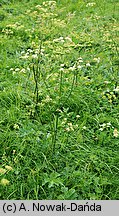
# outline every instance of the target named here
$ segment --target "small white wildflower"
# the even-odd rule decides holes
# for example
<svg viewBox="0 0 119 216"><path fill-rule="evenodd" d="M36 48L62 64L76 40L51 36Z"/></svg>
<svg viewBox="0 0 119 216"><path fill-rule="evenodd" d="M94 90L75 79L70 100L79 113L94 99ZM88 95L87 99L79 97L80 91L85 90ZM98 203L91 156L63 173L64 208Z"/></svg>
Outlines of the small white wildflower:
<svg viewBox="0 0 119 216"><path fill-rule="evenodd" d="M24 68L20 70L21 73L25 73L26 72Z"/></svg>
<svg viewBox="0 0 119 216"><path fill-rule="evenodd" d="M65 120L64 122L63 120L61 124L63 125L66 124Z"/></svg>
<svg viewBox="0 0 119 216"><path fill-rule="evenodd" d="M104 128L105 126L106 128L106 123L104 123L99 126Z"/></svg>
<svg viewBox="0 0 119 216"><path fill-rule="evenodd" d="M10 71L13 71L15 69L11 68L10 67Z"/></svg>
<svg viewBox="0 0 119 216"><path fill-rule="evenodd" d="M60 40L61 43L65 43L64 42L63 38L62 40Z"/></svg>
<svg viewBox="0 0 119 216"><path fill-rule="evenodd" d="M59 40L63 40L63 39L62 35L59 39Z"/></svg>
<svg viewBox="0 0 119 216"><path fill-rule="evenodd" d="M115 128L113 132L114 137L116 137L117 138L119 134L118 130Z"/></svg>
<svg viewBox="0 0 119 216"><path fill-rule="evenodd" d="M17 153L16 152L16 150L13 150L13 154Z"/></svg>
<svg viewBox="0 0 119 216"><path fill-rule="evenodd" d="M27 71L30 72L30 68L28 67L27 66Z"/></svg>
<svg viewBox="0 0 119 216"><path fill-rule="evenodd" d="M80 65L78 65L77 68L80 69L83 67Z"/></svg>
<svg viewBox="0 0 119 216"><path fill-rule="evenodd" d="M34 50L28 49L27 52L32 53L33 51Z"/></svg>
<svg viewBox="0 0 119 216"><path fill-rule="evenodd" d="M39 49L36 49L35 52L35 54L39 54Z"/></svg>
<svg viewBox="0 0 119 216"><path fill-rule="evenodd" d="M47 138L48 138L52 135L50 133L47 133Z"/></svg>
<svg viewBox="0 0 119 216"><path fill-rule="evenodd" d="M22 59L28 59L29 58L29 54L27 52L25 55L20 57Z"/></svg>
<svg viewBox="0 0 119 216"><path fill-rule="evenodd" d="M13 170L14 169L10 166L6 165L5 168L6 169L9 171Z"/></svg>
<svg viewBox="0 0 119 216"><path fill-rule="evenodd" d="M76 118L80 118L80 115L76 115Z"/></svg>
<svg viewBox="0 0 119 216"><path fill-rule="evenodd" d="M100 131L103 131L105 129L103 128L99 128Z"/></svg>
<svg viewBox="0 0 119 216"><path fill-rule="evenodd" d="M25 54L25 51L23 51L22 50L21 55Z"/></svg>
<svg viewBox="0 0 119 216"><path fill-rule="evenodd" d="M20 69L18 68L16 68L15 71L16 72L20 71Z"/></svg>
<svg viewBox="0 0 119 216"><path fill-rule="evenodd" d="M0 174L5 174L6 172L6 170L2 168L0 168Z"/></svg>
<svg viewBox="0 0 119 216"><path fill-rule="evenodd" d="M85 126L83 126L83 129L86 130L88 128Z"/></svg>
<svg viewBox="0 0 119 216"><path fill-rule="evenodd" d="M117 86L114 90L115 92L119 92L119 86Z"/></svg>
<svg viewBox="0 0 119 216"><path fill-rule="evenodd" d="M104 81L104 84L109 84L111 82L107 81Z"/></svg>
<svg viewBox="0 0 119 216"><path fill-rule="evenodd" d="M61 109L57 109L56 111L62 113L62 110Z"/></svg>
<svg viewBox="0 0 119 216"><path fill-rule="evenodd" d="M72 71L76 70L76 67L74 66L72 67L70 67L69 70Z"/></svg>
<svg viewBox="0 0 119 216"><path fill-rule="evenodd" d="M68 126L72 127L72 123L71 122L66 124L68 124Z"/></svg>
<svg viewBox="0 0 119 216"><path fill-rule="evenodd" d="M54 1L49 1L48 3L49 7L51 5L55 5L57 3ZM46 3L46 2L45 1L45 3Z"/></svg>
<svg viewBox="0 0 119 216"><path fill-rule="evenodd" d="M65 123L67 120L67 118L64 118Z"/></svg>
<svg viewBox="0 0 119 216"><path fill-rule="evenodd" d="M60 68L59 71L64 71L64 68Z"/></svg>
<svg viewBox="0 0 119 216"><path fill-rule="evenodd" d="M98 63L100 62L100 57L92 59Z"/></svg>
<svg viewBox="0 0 119 216"><path fill-rule="evenodd" d="M95 15L94 18L98 20L99 18L100 20L100 16Z"/></svg>
<svg viewBox="0 0 119 216"><path fill-rule="evenodd" d="M50 95L47 95L45 100L43 100L47 103L53 100L48 96Z"/></svg>
<svg viewBox="0 0 119 216"><path fill-rule="evenodd" d="M18 124L14 124L13 128L15 129L19 129L19 125Z"/></svg>
<svg viewBox="0 0 119 216"><path fill-rule="evenodd" d="M70 128L65 128L65 129L68 133L70 130Z"/></svg>
<svg viewBox="0 0 119 216"><path fill-rule="evenodd" d="M85 64L87 65L85 66L90 67L91 66L89 62Z"/></svg>
<svg viewBox="0 0 119 216"><path fill-rule="evenodd" d="M34 7L38 8L41 8L41 5L37 5Z"/></svg>
<svg viewBox="0 0 119 216"><path fill-rule="evenodd" d="M69 79L70 78L65 78L65 82L66 80L68 83Z"/></svg>
<svg viewBox="0 0 119 216"><path fill-rule="evenodd" d="M107 122L107 127L110 127L111 125L110 121L108 124Z"/></svg>
<svg viewBox="0 0 119 216"><path fill-rule="evenodd" d="M16 74L15 70L14 72L13 70L13 75Z"/></svg>
<svg viewBox="0 0 119 216"><path fill-rule="evenodd" d="M72 127L69 128L71 129L69 130L74 131L74 128Z"/></svg>
<svg viewBox="0 0 119 216"><path fill-rule="evenodd" d="M10 181L9 183L9 180L3 178L1 181L1 185L5 186L9 185Z"/></svg>
<svg viewBox="0 0 119 216"><path fill-rule="evenodd" d="M38 59L38 55L37 54L33 54L32 57L34 59Z"/></svg>
<svg viewBox="0 0 119 216"><path fill-rule="evenodd" d="M82 63L83 61L82 57L80 57L77 59L79 63Z"/></svg>
<svg viewBox="0 0 119 216"><path fill-rule="evenodd" d="M85 6L88 7L92 7L96 5L96 3L94 2L90 2L92 3L89 3Z"/></svg>
<svg viewBox="0 0 119 216"><path fill-rule="evenodd" d="M65 42L63 37L59 37L61 38L54 39L53 42L63 42L61 43Z"/></svg>
<svg viewBox="0 0 119 216"><path fill-rule="evenodd" d="M69 37L65 37L65 40L69 40L67 41L72 42L72 39Z"/></svg>

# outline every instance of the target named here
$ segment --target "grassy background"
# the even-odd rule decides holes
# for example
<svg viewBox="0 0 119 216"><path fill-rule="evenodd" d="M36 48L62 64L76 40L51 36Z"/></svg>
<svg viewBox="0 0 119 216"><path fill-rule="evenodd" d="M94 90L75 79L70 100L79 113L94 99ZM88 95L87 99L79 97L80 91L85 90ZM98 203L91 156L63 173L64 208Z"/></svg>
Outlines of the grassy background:
<svg viewBox="0 0 119 216"><path fill-rule="evenodd" d="M0 68L1 66L0 105L1 114L0 119L1 164L0 173L1 177L0 192L1 199L114 199L119 199L119 147L118 130L119 126L118 115L118 98L119 94L118 71L118 31L119 27L118 12L119 3L115 0L94 0L93 2L80 0L64 1L63 0L51 1L33 0L15 1L2 0L0 3L1 39L0 37L1 49Z"/></svg>

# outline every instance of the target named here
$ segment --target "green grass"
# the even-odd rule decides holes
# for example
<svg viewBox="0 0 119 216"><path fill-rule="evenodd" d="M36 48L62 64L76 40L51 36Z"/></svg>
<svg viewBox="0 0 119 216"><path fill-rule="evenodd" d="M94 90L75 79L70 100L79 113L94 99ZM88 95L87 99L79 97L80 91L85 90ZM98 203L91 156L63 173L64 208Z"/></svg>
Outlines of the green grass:
<svg viewBox="0 0 119 216"><path fill-rule="evenodd" d="M118 13L119 3L115 0L101 1L94 0L93 2L80 0L65 1L61 0L53 1L31 0L12 1L2 0L0 4L1 37L0 35L1 50L0 67L1 67L0 106L1 113L0 120L1 163L0 170L1 179L0 188L0 193L1 199L69 199L97 199L101 200L106 199L119 199L119 109L118 102L119 96L118 69L118 32L119 26Z"/></svg>

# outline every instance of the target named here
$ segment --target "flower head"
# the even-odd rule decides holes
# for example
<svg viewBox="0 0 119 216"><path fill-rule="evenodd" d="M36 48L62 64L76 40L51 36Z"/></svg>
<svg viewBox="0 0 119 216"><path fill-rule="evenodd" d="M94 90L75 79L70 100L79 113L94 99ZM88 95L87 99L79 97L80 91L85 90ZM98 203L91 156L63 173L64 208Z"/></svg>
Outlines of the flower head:
<svg viewBox="0 0 119 216"><path fill-rule="evenodd" d="M10 171L14 169L10 166L7 165L6 164L5 169L9 171Z"/></svg>
<svg viewBox="0 0 119 216"><path fill-rule="evenodd" d="M114 137L116 137L117 138L119 134L118 130L115 128L113 132Z"/></svg>
<svg viewBox="0 0 119 216"><path fill-rule="evenodd" d="M9 183L9 180L3 178L1 181L1 185L5 186L9 185L10 181Z"/></svg>
<svg viewBox="0 0 119 216"><path fill-rule="evenodd" d="M0 168L0 174L5 174L6 170L2 168Z"/></svg>

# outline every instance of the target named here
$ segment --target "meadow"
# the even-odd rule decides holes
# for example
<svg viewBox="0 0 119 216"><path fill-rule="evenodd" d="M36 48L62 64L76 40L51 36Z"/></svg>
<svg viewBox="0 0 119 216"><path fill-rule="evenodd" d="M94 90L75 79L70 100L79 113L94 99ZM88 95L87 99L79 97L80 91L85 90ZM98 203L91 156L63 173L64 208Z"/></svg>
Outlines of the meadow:
<svg viewBox="0 0 119 216"><path fill-rule="evenodd" d="M42 199L51 200L112 200L119 199L119 106L118 102L119 96L119 59L118 48L119 40L118 36L119 26L119 4L118 0L95 0L91 1L87 0L58 0L54 1L36 0L0 0L0 50L0 78L1 82L0 89L0 156L1 160L0 167L0 199L13 200L44 200Z"/></svg>

